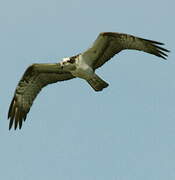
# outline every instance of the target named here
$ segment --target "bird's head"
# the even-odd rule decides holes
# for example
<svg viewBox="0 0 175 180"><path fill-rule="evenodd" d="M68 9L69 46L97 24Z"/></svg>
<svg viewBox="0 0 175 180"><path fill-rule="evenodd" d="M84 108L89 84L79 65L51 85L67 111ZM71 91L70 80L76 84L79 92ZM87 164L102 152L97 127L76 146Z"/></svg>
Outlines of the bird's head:
<svg viewBox="0 0 175 180"><path fill-rule="evenodd" d="M75 63L75 60L71 58L67 57L68 58L63 58L63 60L61 62L61 67L63 70L70 71L75 70L76 67L74 61Z"/></svg>

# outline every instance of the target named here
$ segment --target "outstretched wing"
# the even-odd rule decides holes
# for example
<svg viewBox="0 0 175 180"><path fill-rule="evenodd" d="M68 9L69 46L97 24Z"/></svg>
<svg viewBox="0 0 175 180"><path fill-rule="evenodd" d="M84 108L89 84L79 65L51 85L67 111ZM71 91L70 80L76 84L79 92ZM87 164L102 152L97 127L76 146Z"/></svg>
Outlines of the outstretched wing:
<svg viewBox="0 0 175 180"><path fill-rule="evenodd" d="M93 44L91 48L90 48L82 54L83 58L88 59L90 65L95 69L101 66L110 59L116 54L123 50L128 49L143 51L151 54L155 55L164 59L166 59L167 55L168 54L165 53L170 51L166 49L159 46L164 44L159 42L141 38L126 34L109 32L103 32L105 33L100 33L99 35Z"/></svg>
<svg viewBox="0 0 175 180"><path fill-rule="evenodd" d="M59 72L58 64L38 64L28 67L24 74L22 78L19 82L17 87L12 101L9 110L8 114L8 118L10 118L9 128L10 130L14 122L14 128L16 129L18 125L19 125L20 130L21 129L23 121L25 121L27 114L29 111L32 105L34 100L41 89L49 84L59 82L57 81L61 81L68 80L74 78L74 77L71 73L62 71L60 70Z"/></svg>

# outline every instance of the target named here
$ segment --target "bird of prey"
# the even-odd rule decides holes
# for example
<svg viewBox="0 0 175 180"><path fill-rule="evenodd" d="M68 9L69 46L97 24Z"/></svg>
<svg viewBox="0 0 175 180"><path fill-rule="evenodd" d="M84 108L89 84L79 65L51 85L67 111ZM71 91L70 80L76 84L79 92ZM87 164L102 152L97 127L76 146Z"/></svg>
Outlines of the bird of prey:
<svg viewBox="0 0 175 180"><path fill-rule="evenodd" d="M25 121L28 113L32 105L34 100L41 89L49 84L72 79L77 77L83 79L96 91L100 91L107 87L109 84L99 77L95 72L96 69L100 67L109 60L116 54L123 50L129 49L133 50L137 50L152 54L161 58L166 59L168 50L160 46L165 44L156 41L140 38L132 35L120 33L110 32L104 32L99 34L97 38L90 48L84 52L72 57L64 58L60 62L53 64L34 64L28 67L25 72L18 84L12 101L9 110L8 115L8 119L10 119L9 128L10 130L13 124L15 130L19 125L19 129L21 129L23 121Z"/></svg>

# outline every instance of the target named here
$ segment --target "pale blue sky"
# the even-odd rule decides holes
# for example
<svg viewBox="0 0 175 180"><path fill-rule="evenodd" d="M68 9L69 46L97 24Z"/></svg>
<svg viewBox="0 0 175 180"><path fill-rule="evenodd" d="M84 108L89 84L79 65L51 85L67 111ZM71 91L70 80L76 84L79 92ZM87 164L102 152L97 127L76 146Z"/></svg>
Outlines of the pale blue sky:
<svg viewBox="0 0 175 180"><path fill-rule="evenodd" d="M28 1L20 0L0 0L0 59L1 64L0 79L1 85L0 122L0 179L7 180L35 180L39 179L46 180L137 180L175 180L175 174L175 66L174 39L175 25L174 20L175 14L174 10L175 4L174 0L149 0L143 1L139 0L123 1L110 0L106 1L94 0L83 1L77 0L32 0ZM136 51L125 51L116 56L108 63L96 72L111 85L99 93L93 91L89 85L82 80L78 79L48 86L38 96L21 130L8 130L7 112L17 84L26 68L33 63L55 62L60 61L62 57L71 56L81 52L90 46L99 33L105 31L110 31L127 33L146 38L164 42L167 48L171 50L167 62L161 59L151 55Z"/></svg>

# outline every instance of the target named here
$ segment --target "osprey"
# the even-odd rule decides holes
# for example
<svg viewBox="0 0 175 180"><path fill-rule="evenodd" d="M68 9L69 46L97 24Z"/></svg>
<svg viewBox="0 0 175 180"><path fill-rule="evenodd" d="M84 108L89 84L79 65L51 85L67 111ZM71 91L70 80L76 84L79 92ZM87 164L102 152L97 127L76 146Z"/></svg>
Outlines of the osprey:
<svg viewBox="0 0 175 180"><path fill-rule="evenodd" d="M41 89L49 84L72 79L77 77L85 80L96 91L100 91L107 87L109 84L99 77L95 72L96 69L100 67L109 60L116 54L123 50L127 49L143 51L165 59L166 59L168 50L159 46L164 44L159 42L145 39L126 34L120 33L108 32L104 32L99 34L97 38L91 47L84 52L72 57L64 58L61 62L53 64L34 64L28 67L19 83L17 87L12 101L9 110L8 115L8 119L10 119L9 128L10 130L14 122L14 129L16 129L19 125L19 129L21 129L23 121L25 121L28 113L32 105L34 100Z"/></svg>

